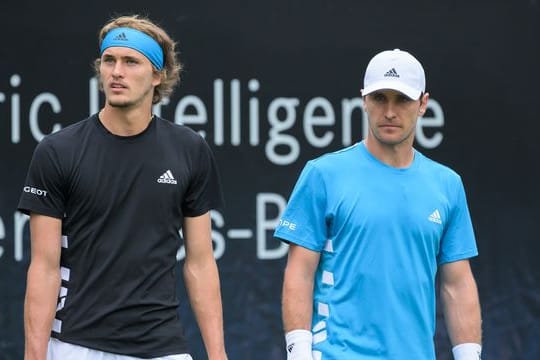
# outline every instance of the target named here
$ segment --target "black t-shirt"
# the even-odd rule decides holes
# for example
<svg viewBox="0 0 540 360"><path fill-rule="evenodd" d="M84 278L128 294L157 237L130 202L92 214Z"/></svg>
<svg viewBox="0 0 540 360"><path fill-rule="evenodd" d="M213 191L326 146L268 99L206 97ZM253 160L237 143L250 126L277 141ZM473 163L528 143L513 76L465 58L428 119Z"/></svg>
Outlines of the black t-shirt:
<svg viewBox="0 0 540 360"><path fill-rule="evenodd" d="M202 137L189 128L155 117L145 131L135 136L122 137L109 133L95 115L44 138L36 147L18 208L27 214L33 212L62 219L62 245L61 262L62 284L52 336L63 341L109 352L140 357L155 357L188 352L177 310L179 303L176 292L176 254L181 242L179 233L184 217L200 216L213 208L221 206L221 194L216 164L210 149Z"/></svg>

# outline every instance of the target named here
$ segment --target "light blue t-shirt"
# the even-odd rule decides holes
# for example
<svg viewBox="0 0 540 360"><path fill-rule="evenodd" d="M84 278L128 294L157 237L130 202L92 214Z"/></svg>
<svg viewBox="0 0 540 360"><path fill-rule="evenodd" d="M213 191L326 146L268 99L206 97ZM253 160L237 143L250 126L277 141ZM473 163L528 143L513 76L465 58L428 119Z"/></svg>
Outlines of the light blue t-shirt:
<svg viewBox="0 0 540 360"><path fill-rule="evenodd" d="M321 353L321 360L376 359L435 359L433 338L435 329L435 278L438 265L477 256L477 249L462 181L455 172L415 151L413 163L408 168L398 169L385 165L370 154L363 142L308 162L300 176L274 235L278 238L322 253L315 277L312 331L314 336L313 350Z"/></svg>

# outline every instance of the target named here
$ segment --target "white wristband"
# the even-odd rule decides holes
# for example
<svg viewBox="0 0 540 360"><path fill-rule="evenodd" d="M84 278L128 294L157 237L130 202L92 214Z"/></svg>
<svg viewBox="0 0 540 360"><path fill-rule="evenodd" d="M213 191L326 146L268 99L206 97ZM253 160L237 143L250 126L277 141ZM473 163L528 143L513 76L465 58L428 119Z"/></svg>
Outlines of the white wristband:
<svg viewBox="0 0 540 360"><path fill-rule="evenodd" d="M300 329L298 330L293 330L285 334L286 344L287 360L312 360L312 333L307 330Z"/></svg>
<svg viewBox="0 0 540 360"><path fill-rule="evenodd" d="M457 345L452 348L452 352L455 360L480 360L481 350L481 345L476 343L463 343L458 345Z"/></svg>

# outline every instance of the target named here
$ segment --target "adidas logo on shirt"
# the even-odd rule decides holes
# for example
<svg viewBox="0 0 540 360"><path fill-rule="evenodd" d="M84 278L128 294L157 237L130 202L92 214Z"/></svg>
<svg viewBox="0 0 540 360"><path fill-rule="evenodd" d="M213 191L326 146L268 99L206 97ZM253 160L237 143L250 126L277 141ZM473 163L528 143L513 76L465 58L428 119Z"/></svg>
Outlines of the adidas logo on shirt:
<svg viewBox="0 0 540 360"><path fill-rule="evenodd" d="M115 36L113 40L119 40L126 41L128 40L126 35L123 32Z"/></svg>
<svg viewBox="0 0 540 360"><path fill-rule="evenodd" d="M384 77L395 77L399 78L400 77L396 70L394 69L396 68L393 68L389 70L384 74Z"/></svg>
<svg viewBox="0 0 540 360"><path fill-rule="evenodd" d="M442 220L439 212L437 208L430 216L429 214L428 220L435 223L440 224L442 224Z"/></svg>
<svg viewBox="0 0 540 360"><path fill-rule="evenodd" d="M175 184L177 184L177 182L174 177L171 171L169 170L167 170L164 174L160 176L157 180L158 183Z"/></svg>

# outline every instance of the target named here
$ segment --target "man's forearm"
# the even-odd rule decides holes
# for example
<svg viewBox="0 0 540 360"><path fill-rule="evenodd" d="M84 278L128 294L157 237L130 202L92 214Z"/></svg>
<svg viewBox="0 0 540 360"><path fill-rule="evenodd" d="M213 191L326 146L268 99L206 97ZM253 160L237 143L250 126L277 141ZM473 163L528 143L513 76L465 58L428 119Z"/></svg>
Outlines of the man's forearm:
<svg viewBox="0 0 540 360"><path fill-rule="evenodd" d="M452 286L443 286L441 289L441 298L443 302L443 306L446 324L452 345L456 345L464 343L474 343L481 344L481 312L476 285L473 279L466 282Z"/></svg>
<svg viewBox="0 0 540 360"><path fill-rule="evenodd" d="M313 311L313 280L312 276L298 271L292 266L288 266L285 273L283 289L282 310L283 322L285 333L287 360L312 360L312 346L313 336L311 332L311 326Z"/></svg>
<svg viewBox="0 0 540 360"><path fill-rule="evenodd" d="M24 307L25 347L25 360L42 360L46 359L47 347L53 321L55 314L60 283L60 274L58 270L48 270L43 268L38 265L31 264L28 271L27 286Z"/></svg>
<svg viewBox="0 0 540 360"><path fill-rule="evenodd" d="M226 359L223 330L223 318L219 276L216 263L213 258L199 265L188 263L187 261L184 267L184 276L191 306L195 315L208 356L209 360L218 359Z"/></svg>
<svg viewBox="0 0 540 360"><path fill-rule="evenodd" d="M311 329L313 302L313 286L302 281L298 281L286 275L283 288L282 303L282 309L283 323L285 332L301 329L307 330Z"/></svg>

